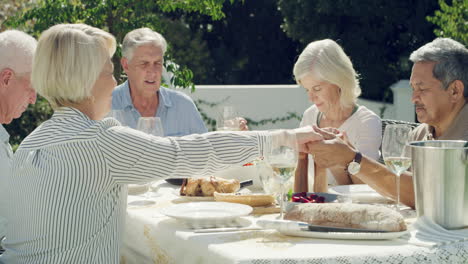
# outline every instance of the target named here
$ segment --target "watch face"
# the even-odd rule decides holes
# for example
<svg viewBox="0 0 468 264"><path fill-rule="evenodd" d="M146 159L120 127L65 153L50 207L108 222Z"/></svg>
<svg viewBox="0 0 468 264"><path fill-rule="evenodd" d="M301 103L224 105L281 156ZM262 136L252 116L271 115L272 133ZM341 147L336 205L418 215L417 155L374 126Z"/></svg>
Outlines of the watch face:
<svg viewBox="0 0 468 264"><path fill-rule="evenodd" d="M354 162L351 162L348 166L348 172L353 175L358 173L360 170L360 164L356 162L352 161Z"/></svg>

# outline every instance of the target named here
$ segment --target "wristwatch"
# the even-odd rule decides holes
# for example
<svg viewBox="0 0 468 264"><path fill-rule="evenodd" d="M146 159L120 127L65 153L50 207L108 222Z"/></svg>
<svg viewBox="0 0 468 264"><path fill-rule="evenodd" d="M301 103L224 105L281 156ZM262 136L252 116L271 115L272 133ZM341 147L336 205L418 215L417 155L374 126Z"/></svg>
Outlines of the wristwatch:
<svg viewBox="0 0 468 264"><path fill-rule="evenodd" d="M362 155L359 151L357 152L356 153L354 159L349 163L347 167L347 171L350 175L354 175L358 173L359 173L361 167L360 162L361 164Z"/></svg>

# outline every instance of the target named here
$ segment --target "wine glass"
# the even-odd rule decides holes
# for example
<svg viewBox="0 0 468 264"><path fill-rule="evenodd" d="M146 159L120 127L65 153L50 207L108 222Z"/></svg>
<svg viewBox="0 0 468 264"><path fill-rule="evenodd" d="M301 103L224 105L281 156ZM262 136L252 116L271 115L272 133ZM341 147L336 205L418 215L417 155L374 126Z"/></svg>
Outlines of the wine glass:
<svg viewBox="0 0 468 264"><path fill-rule="evenodd" d="M130 115L130 113L128 113L124 110L111 110L108 115L108 117L112 117L120 122L122 126L132 127L131 126L132 122L132 118Z"/></svg>
<svg viewBox="0 0 468 264"><path fill-rule="evenodd" d="M239 116L237 112L233 106L224 106L222 111L219 115L216 122L218 131L236 131L240 130L239 126L239 122L237 118Z"/></svg>
<svg viewBox="0 0 468 264"><path fill-rule="evenodd" d="M159 117L140 117L137 124L137 130L156 136L162 137L164 136L164 132L161 120Z"/></svg>
<svg viewBox="0 0 468 264"><path fill-rule="evenodd" d="M280 189L280 213L279 218L283 219L284 201L285 192L284 187L285 183L295 174L295 171L298 160L298 146L295 134L283 132L285 136L276 136L272 137L270 144L266 148L265 154L265 158L272 168L276 177L279 178L281 188Z"/></svg>
<svg viewBox="0 0 468 264"><path fill-rule="evenodd" d="M399 212L400 196L400 175L405 171L411 166L411 154L409 150L406 146L409 140L411 130L410 126L402 124L393 124L386 126L384 133L382 145L382 155L384 159L385 164L396 176L396 200L395 209Z"/></svg>
<svg viewBox="0 0 468 264"><path fill-rule="evenodd" d="M274 174L273 170L269 164L263 160L262 160L258 162L257 161L256 165L258 176L260 181L262 185L263 190L266 194L270 194L274 196L275 200L279 201L278 198L279 193L280 195L281 189L281 185L278 177L274 176Z"/></svg>
<svg viewBox="0 0 468 264"><path fill-rule="evenodd" d="M161 120L159 117L140 117L138 120L137 126L137 130L150 134L155 136L162 137L164 136L164 132ZM150 199L151 197L155 197L160 196L152 192L152 190L151 186L153 182L151 182L150 184L149 182L149 187L147 192L145 192L145 197L146 199Z"/></svg>

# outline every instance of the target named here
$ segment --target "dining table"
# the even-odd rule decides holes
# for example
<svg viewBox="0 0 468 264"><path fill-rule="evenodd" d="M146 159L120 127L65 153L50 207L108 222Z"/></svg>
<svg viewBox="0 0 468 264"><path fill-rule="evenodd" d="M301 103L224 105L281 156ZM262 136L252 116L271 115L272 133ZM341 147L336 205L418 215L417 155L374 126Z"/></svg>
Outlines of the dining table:
<svg viewBox="0 0 468 264"><path fill-rule="evenodd" d="M457 230L458 239L440 242L435 238L435 243L415 243L422 231L417 230L393 239L339 239L333 236L319 238L287 235L275 229L258 228L256 224L259 220L275 220L278 216L278 212L258 211L254 210L251 214L241 217L238 222L243 227L227 232L200 232L200 227L191 225L187 222L166 215L167 208L186 203L208 203L212 202L186 199L178 194L179 187L161 180L151 184L152 195L129 195L123 242L121 246L121 264L142 263L237 263L268 264L272 263L285 264L309 264L394 263L468 263L468 239L468 229ZM407 209L404 215L409 228L417 221L415 211Z"/></svg>

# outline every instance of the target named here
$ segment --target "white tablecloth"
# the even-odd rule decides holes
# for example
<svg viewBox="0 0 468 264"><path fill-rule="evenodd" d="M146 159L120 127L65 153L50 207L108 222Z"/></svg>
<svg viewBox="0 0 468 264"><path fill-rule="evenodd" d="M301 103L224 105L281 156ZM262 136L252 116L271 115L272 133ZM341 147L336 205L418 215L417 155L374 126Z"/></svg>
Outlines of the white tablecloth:
<svg viewBox="0 0 468 264"><path fill-rule="evenodd" d="M468 242L457 243L433 248L422 247L411 245L404 239L379 241L363 240L336 240L294 237L285 236L278 232L271 230L262 230L222 233L195 233L189 228L175 220L160 214L158 210L173 204L172 200L176 198L173 187L163 182L159 182L157 186L160 196L155 198L157 204L146 206L130 206L127 211L125 238L123 245L121 264L141 263L241 263L267 264L271 263L292 264L306 264L331 263L335 264L362 263L468 263ZM273 218L277 215L257 215L245 217L249 221L253 222L260 218ZM129 202L141 198L129 196Z"/></svg>

